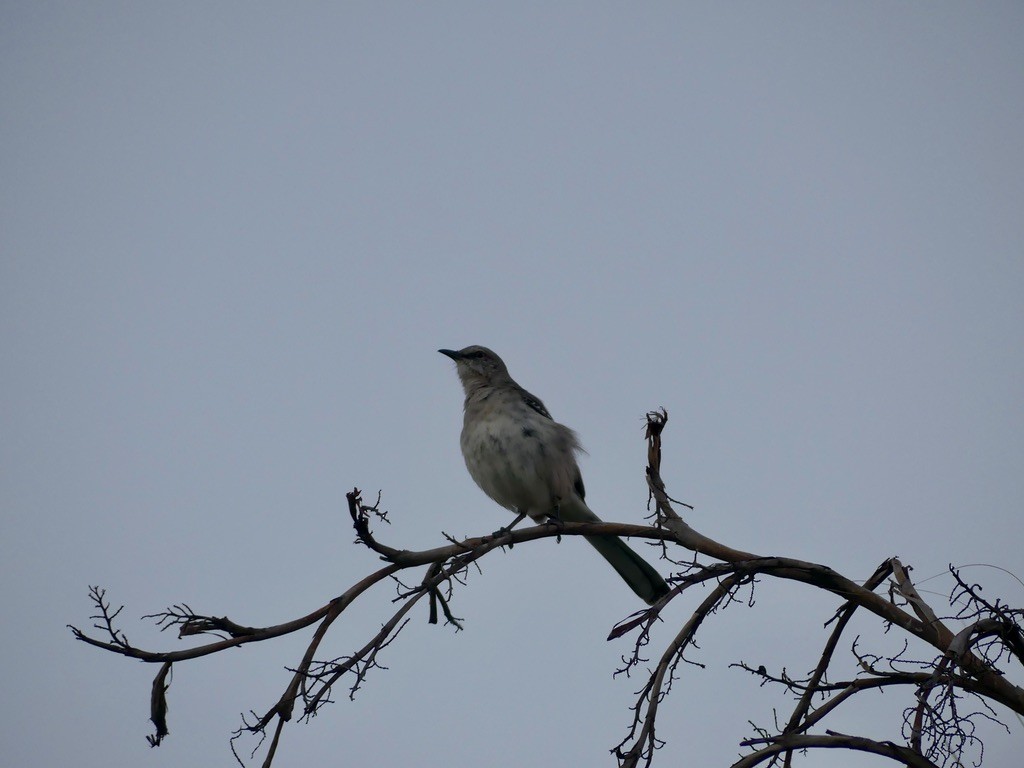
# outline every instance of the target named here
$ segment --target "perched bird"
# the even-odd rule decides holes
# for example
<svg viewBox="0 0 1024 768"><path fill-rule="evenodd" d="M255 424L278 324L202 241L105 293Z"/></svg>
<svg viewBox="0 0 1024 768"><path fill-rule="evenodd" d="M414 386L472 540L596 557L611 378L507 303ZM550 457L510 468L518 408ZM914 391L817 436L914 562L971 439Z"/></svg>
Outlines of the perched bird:
<svg viewBox="0 0 1024 768"><path fill-rule="evenodd" d="M517 384L498 355L486 347L470 346L458 351L445 349L438 351L456 361L458 375L465 391L464 422L461 437L461 449L469 473L480 488L497 503L518 514L511 527L527 516L538 523L552 518L567 522L602 522L585 503L585 490L575 454L582 449L574 431L554 421L542 402ZM620 538L606 534L585 537L612 566L633 591L649 605L668 592L668 586L659 573Z"/></svg>

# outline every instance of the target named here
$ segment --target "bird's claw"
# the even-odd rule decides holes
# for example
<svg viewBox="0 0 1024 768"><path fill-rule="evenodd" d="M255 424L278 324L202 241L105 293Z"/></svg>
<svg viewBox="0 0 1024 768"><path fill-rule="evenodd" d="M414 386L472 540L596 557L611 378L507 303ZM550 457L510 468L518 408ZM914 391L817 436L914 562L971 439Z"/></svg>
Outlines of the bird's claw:
<svg viewBox="0 0 1024 768"><path fill-rule="evenodd" d="M558 515L557 508L554 513L550 514L545 522L546 525L554 526L559 532L556 536L556 540L559 544L561 541L561 532L564 528L564 522Z"/></svg>

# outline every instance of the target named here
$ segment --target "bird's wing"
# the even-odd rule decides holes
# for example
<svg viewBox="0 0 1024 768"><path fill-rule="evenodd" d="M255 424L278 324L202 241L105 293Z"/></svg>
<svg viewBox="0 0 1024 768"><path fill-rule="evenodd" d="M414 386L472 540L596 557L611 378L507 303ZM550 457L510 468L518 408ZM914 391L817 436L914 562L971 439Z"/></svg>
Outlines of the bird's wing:
<svg viewBox="0 0 1024 768"><path fill-rule="evenodd" d="M520 391L524 403L533 410L544 417L553 421L553 418L541 400L520 387Z"/></svg>

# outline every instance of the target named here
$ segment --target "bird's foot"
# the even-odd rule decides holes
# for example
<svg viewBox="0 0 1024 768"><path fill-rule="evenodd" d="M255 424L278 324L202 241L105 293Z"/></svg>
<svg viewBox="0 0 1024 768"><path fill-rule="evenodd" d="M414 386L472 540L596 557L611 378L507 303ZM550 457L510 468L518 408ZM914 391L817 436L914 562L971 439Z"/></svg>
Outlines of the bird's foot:
<svg viewBox="0 0 1024 768"><path fill-rule="evenodd" d="M505 535L511 532L513 528L517 525L526 517L526 513L519 513L515 520L514 520L506 526L498 529L491 534L491 538L497 538ZM509 547L513 546L510 542Z"/></svg>
<svg viewBox="0 0 1024 768"><path fill-rule="evenodd" d="M561 531L564 527L564 523L558 513L557 507L553 512L549 514L545 524L550 526L554 526L559 532L555 540L560 543L561 541Z"/></svg>

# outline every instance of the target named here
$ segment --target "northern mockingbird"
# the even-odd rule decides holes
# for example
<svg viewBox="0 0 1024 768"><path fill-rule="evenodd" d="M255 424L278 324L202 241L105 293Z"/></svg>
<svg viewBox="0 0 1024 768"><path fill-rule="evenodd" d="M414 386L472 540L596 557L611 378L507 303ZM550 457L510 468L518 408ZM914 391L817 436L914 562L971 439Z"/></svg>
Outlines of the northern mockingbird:
<svg viewBox="0 0 1024 768"><path fill-rule="evenodd" d="M527 516L538 523L551 518L568 522L602 522L584 502L585 491L575 454L582 449L575 433L567 427L554 421L542 402L517 384L498 355L483 346L470 346L458 351L443 349L438 351L453 359L465 392L464 423L461 435L461 448L468 471L479 487L494 501L519 515L509 528ZM649 605L669 591L667 584L655 569L618 537L603 535L585 537L612 566L635 593Z"/></svg>

